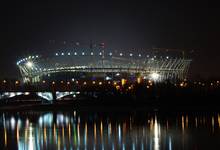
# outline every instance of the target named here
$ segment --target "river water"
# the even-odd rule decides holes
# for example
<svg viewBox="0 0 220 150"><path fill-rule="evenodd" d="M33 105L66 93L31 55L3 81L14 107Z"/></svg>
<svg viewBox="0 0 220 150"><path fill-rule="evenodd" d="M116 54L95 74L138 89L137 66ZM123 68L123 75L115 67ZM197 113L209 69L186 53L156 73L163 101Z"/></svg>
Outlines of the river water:
<svg viewBox="0 0 220 150"><path fill-rule="evenodd" d="M42 112L40 111L16 112L5 112L0 114L0 149L39 150L37 149L70 150L81 149L88 150L92 149L111 150L143 150L141 149L158 150L162 149L167 150L175 150L188 149L193 150L220 149L220 114L217 112L158 112L132 111L114 111L102 112L80 111L72 110L67 112L49 111Z"/></svg>

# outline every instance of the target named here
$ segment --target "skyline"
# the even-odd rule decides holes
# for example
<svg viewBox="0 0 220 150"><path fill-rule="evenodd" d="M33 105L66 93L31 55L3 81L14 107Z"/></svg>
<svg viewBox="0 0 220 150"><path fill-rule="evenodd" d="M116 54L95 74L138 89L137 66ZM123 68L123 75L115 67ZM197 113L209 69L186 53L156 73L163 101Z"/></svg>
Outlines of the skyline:
<svg viewBox="0 0 220 150"><path fill-rule="evenodd" d="M92 39L96 43L104 42L107 49L145 49L153 47L182 49L191 50L195 50L195 56L192 57L193 61L190 70L190 76L194 78L199 75L204 78L213 77L220 77L220 71L216 70L216 65L220 64L220 57L218 38L220 31L219 27L220 23L219 19L220 15L217 5L213 4L191 3L184 2L180 3L168 1L167 3L161 2L114 2L104 2L100 1L86 2L75 1L74 3L63 3L49 2L49 4L37 2L19 1L13 3L5 2L4 7L1 11L2 16L1 33L0 59L1 73L0 78L14 78L19 77L19 72L16 64L17 60L26 55L34 53L40 54L44 52L50 40L63 41L78 41L82 43L90 43ZM45 52L55 53L57 50L48 50Z"/></svg>

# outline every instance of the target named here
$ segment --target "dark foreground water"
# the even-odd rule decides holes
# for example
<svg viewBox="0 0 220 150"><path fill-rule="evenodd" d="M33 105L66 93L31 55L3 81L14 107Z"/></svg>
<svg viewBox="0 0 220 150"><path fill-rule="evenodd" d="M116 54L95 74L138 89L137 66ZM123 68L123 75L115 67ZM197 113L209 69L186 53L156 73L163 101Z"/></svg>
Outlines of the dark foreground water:
<svg viewBox="0 0 220 150"><path fill-rule="evenodd" d="M133 111L109 112L73 111L63 112L5 112L0 114L0 149L18 149L22 150L45 149L53 149L68 150L83 149L120 150L143 150L141 149L158 150L163 149L170 150L193 149L193 150L220 149L220 114L215 112L180 112L176 113Z"/></svg>

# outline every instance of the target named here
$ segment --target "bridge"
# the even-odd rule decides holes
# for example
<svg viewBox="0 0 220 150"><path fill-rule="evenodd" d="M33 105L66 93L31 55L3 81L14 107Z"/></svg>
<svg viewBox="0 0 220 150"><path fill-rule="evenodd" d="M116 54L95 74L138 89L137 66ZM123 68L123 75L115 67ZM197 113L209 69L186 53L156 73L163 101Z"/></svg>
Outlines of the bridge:
<svg viewBox="0 0 220 150"><path fill-rule="evenodd" d="M0 95L0 101L8 100L12 99L12 100L19 97L19 96L23 96L26 97L32 95L34 95L40 99L40 98L45 100L49 102L52 102L54 100L59 100L67 96L72 96L70 97L74 98L81 93L77 91L78 92L72 91L68 92L64 92L56 91L55 93L49 92L1 92Z"/></svg>

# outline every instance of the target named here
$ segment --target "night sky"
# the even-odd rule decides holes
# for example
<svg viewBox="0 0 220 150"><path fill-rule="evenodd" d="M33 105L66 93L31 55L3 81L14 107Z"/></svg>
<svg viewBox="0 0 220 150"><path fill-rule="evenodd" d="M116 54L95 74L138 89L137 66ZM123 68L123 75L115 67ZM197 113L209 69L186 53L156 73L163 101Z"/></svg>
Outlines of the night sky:
<svg viewBox="0 0 220 150"><path fill-rule="evenodd" d="M205 3L199 2L151 1L147 1L143 2L139 1L112 1L83 0L79 1L73 1L69 3L51 1L45 2L33 1L21 1L1 3L0 8L1 17L0 34L0 78L4 78L8 77L13 78L20 77L16 64L18 59L33 53L39 53L46 52L55 53L57 50L48 49L49 41L54 40L58 43L62 41L78 41L81 43L89 43L92 41L98 43L104 42L107 49L118 49L149 48L153 47L166 48L186 49L187 51L194 50L194 53L192 57L193 61L190 71L190 77L194 78L200 76L205 78L214 77L220 77L220 37L220 5L206 2Z"/></svg>

